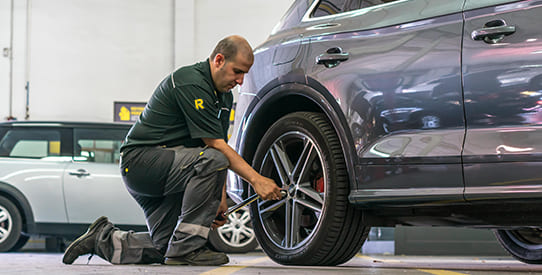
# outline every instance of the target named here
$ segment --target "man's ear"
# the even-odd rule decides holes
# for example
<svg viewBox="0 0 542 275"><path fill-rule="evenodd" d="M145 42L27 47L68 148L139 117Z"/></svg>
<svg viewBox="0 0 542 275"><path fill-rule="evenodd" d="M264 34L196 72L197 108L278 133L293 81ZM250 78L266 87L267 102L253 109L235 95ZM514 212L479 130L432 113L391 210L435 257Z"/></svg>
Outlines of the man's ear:
<svg viewBox="0 0 542 275"><path fill-rule="evenodd" d="M214 57L214 58L213 62L216 68L220 68L225 62L225 56L223 54L219 53Z"/></svg>

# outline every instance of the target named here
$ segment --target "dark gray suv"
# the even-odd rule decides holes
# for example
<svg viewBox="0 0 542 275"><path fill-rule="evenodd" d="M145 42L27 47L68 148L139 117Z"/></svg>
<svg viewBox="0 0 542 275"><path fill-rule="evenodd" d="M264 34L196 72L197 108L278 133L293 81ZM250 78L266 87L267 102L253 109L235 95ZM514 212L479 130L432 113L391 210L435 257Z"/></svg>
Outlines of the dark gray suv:
<svg viewBox="0 0 542 275"><path fill-rule="evenodd" d="M418 225L433 225L493 228L499 241L515 258L528 263L542 263L542 33L539 24L542 13L542 1L464 0L296 0L269 38L255 50L255 62L245 80L238 99L233 137L229 143L262 174L272 178L289 193L283 201L260 201L251 207L254 230L263 250L277 263L296 265L337 265L351 259L360 249L371 226ZM245 182L231 173L229 179L229 195L237 200L251 193Z"/></svg>

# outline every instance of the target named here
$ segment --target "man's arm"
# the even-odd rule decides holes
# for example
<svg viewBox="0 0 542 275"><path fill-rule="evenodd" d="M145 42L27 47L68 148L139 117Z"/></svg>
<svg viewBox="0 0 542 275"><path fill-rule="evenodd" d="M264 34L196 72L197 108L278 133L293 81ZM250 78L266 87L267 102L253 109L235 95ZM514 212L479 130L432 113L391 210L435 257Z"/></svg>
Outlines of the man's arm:
<svg viewBox="0 0 542 275"><path fill-rule="evenodd" d="M281 198L280 189L272 179L262 176L257 172L236 152L222 139L217 139L203 138L204 143L208 146L222 152L226 157L230 163L230 169L250 183L257 194L264 200L276 200Z"/></svg>

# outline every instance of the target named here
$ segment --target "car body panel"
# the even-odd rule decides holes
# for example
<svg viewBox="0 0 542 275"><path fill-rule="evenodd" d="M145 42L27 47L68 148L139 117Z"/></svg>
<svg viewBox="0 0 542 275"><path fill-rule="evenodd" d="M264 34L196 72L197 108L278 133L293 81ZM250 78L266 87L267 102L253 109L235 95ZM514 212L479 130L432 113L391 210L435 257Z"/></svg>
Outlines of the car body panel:
<svg viewBox="0 0 542 275"><path fill-rule="evenodd" d="M466 185L465 196L467 200L476 201L504 199L538 198L542 196L542 179L539 172L542 165L542 78L542 35L538 24L532 23L538 21L542 12L542 1L523 1L514 3L494 6L465 12L464 48L463 53L463 77L466 117L468 126L463 156L465 168L465 177ZM488 24L496 23L516 27L515 32L503 37L500 41L495 43L471 39L474 31L482 29ZM473 1L467 1L467 5Z"/></svg>
<svg viewBox="0 0 542 275"><path fill-rule="evenodd" d="M460 71L460 55L462 28L461 1L455 1L455 14L393 26L363 31L363 26L358 30L341 30L343 26L363 20L347 17L345 24L338 18L332 21L342 26L334 33L310 37L311 42L301 67L306 68L306 74L320 82L341 106L341 110L347 118L354 141L362 180L358 182L357 190L351 194L351 200L356 203L373 202L375 198L381 203L387 198L397 204L402 200L398 197L404 196L411 203L416 200L436 203L433 199L447 201L462 201L463 184L460 158L464 132ZM350 57L331 69L314 62L318 57L335 48L339 48ZM381 14L393 14L405 9L407 3L379 8ZM447 180L434 184L434 173L429 173L425 170L447 175ZM412 5L406 14L423 14L424 10L419 5ZM412 196L413 190L423 190L430 187L434 192L420 192L418 196ZM434 165L425 167L429 163Z"/></svg>
<svg viewBox="0 0 542 275"><path fill-rule="evenodd" d="M64 202L64 194L62 188L62 177L64 169L68 164L68 161L54 161L46 162L29 159L14 159L0 158L0 182L8 183L24 194L32 209L35 222L50 222L67 223L67 217ZM42 195L47 193L47 196Z"/></svg>
<svg viewBox="0 0 542 275"><path fill-rule="evenodd" d="M118 226L134 225L138 228L145 228L145 218L138 204L128 193L121 178L118 166L119 153L118 148L130 126L125 124L73 122L33 122L29 121L0 123L0 144L8 146L0 148L3 155L0 159L0 193L4 193L25 211L25 232L32 234L63 235L68 236L80 233L81 225L92 223L98 216L107 215ZM35 136L34 131L57 133L61 137L49 142L49 156L43 157L43 149L37 145L19 148L17 144L9 144L2 137L10 130L20 133L20 140L40 141L40 136ZM82 150L75 145L79 141L92 144L92 148L83 148L83 153L74 157L74 150ZM20 153L21 155L30 154L36 157L12 157ZM10 151L11 157L6 156L6 149ZM77 133L87 134L86 138ZM35 149L39 151L30 152Z"/></svg>
<svg viewBox="0 0 542 275"><path fill-rule="evenodd" d="M484 8L486 7L499 5L514 2L524 2L526 1L510 0L467 0L466 2L465 0L464 10L466 11L480 8Z"/></svg>
<svg viewBox="0 0 542 275"><path fill-rule="evenodd" d="M137 203L129 194L126 190L119 171L118 165L99 163L74 162L69 164L64 171L64 191L66 199L66 207L70 223L87 223L103 215L107 215L110 220L117 224L145 224L145 219L143 213ZM89 174L86 176L82 176L72 175L81 171Z"/></svg>

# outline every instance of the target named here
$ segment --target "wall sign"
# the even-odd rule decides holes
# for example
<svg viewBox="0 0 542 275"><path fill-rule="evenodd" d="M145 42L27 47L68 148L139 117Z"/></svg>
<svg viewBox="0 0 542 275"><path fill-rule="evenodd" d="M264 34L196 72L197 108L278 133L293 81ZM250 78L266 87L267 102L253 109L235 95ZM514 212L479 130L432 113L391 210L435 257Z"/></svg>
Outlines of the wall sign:
<svg viewBox="0 0 542 275"><path fill-rule="evenodd" d="M114 101L114 122L136 122L139 116L143 111L146 104L145 102L120 102Z"/></svg>

